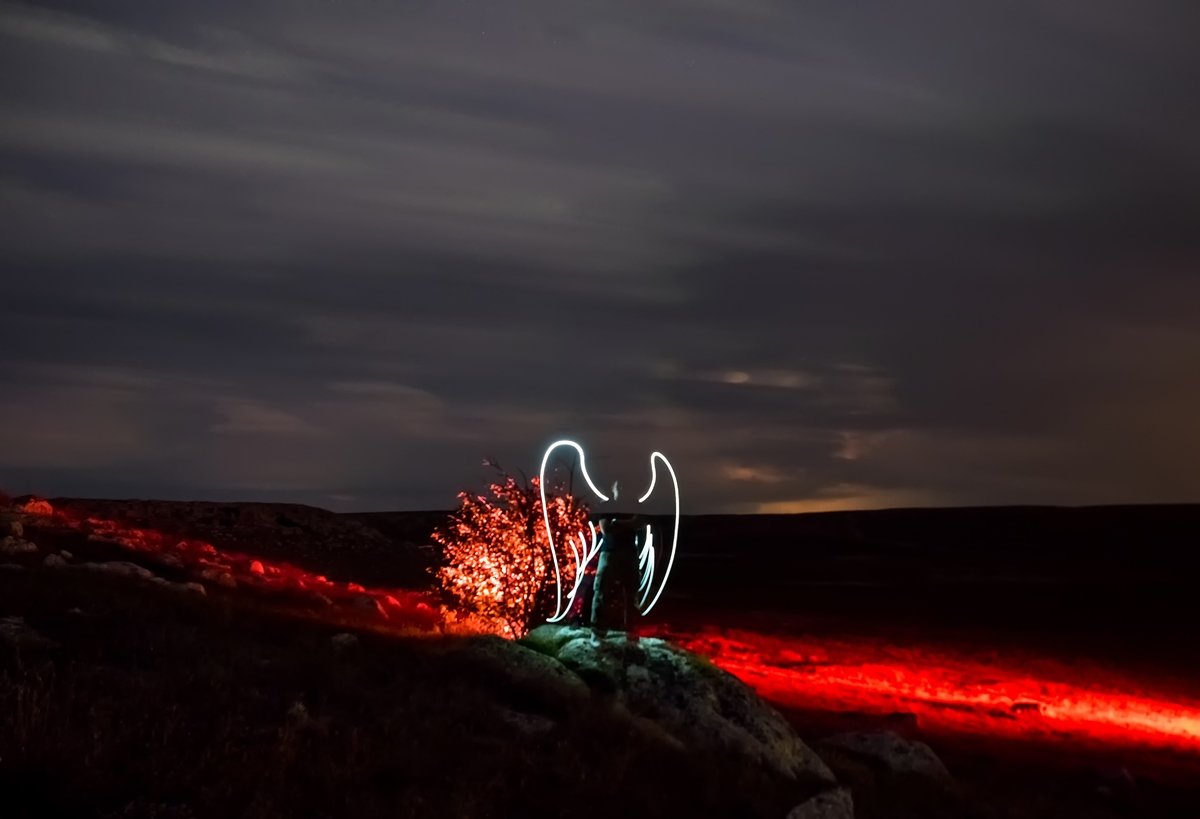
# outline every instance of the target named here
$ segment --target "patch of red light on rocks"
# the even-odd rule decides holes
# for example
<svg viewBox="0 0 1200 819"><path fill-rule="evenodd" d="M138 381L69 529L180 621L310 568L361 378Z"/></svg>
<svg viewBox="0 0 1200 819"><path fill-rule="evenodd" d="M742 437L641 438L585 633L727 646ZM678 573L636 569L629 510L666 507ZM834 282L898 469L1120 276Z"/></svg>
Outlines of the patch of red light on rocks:
<svg viewBox="0 0 1200 819"><path fill-rule="evenodd" d="M960 655L918 646L891 646L869 641L836 641L717 631L670 635L674 641L699 654L743 680L765 698L785 707L816 711L850 711L879 714L912 713L923 728L939 732L995 736L1052 743L1067 740L1107 746L1133 746L1200 754L1200 701L1152 693L1133 680L1112 673L1069 666L1050 659Z"/></svg>
<svg viewBox="0 0 1200 819"><path fill-rule="evenodd" d="M868 640L850 641L767 635L748 631L685 632L648 629L702 656L744 681L765 698L783 707L814 711L915 715L923 729L947 733L1026 740L1048 745L1074 742L1112 748L1152 748L1200 756L1200 700L1164 696L1120 675L1080 669L1050 659L968 655L914 645L896 646ZM92 539L116 544L218 586L265 591L298 600L319 601L331 611L349 609L383 624L436 631L442 626L441 615L422 593L409 590L372 588L353 582L339 582L292 565L218 548L204 541L173 538L161 532L94 517L77 518L42 503L22 511L85 533Z"/></svg>

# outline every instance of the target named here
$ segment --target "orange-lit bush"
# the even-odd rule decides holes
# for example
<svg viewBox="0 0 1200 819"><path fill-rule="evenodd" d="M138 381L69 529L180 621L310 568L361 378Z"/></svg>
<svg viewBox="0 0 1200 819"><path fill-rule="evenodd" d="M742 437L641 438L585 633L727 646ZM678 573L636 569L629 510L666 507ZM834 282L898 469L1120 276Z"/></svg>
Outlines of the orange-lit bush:
<svg viewBox="0 0 1200 819"><path fill-rule="evenodd" d="M443 550L443 564L436 572L437 583L462 614L484 619L495 632L514 637L522 636L534 625L554 614L556 602L554 567L546 532L537 478L520 480L496 467L498 474L486 494L459 493L459 506L444 526L432 535ZM559 547L559 567L564 601L574 579L576 567L565 544L581 530L587 531L587 506L560 488L552 492L548 487L547 496L550 523Z"/></svg>

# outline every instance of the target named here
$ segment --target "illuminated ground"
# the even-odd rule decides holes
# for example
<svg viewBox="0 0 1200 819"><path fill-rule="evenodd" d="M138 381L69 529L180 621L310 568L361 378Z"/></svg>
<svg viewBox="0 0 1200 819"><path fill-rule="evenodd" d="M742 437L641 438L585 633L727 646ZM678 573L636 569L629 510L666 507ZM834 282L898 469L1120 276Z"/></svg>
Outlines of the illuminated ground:
<svg viewBox="0 0 1200 819"><path fill-rule="evenodd" d="M889 643L878 639L809 637L707 628L667 631L667 635L733 673L783 709L808 714L912 715L924 736L1016 742L1054 757L1098 752L1122 759L1149 757L1160 771L1200 771L1200 700L1172 686L1099 667L1006 651L948 649L944 646ZM329 579L285 563L221 549L202 541L182 540L152 529L127 527L109 519L73 517L59 513L52 526L89 534L93 547L126 549L184 576L278 601L302 615L352 623L382 631L436 631L437 613L420 593Z"/></svg>
<svg viewBox="0 0 1200 819"><path fill-rule="evenodd" d="M912 713L924 733L1017 740L1050 748L1165 752L1179 767L1200 766L1200 700L1157 692L1140 681L1094 667L1082 668L1042 658L950 653L929 647L886 645L876 641L790 638L782 639L749 632L673 634L682 645L713 658L715 662L755 688L764 697L786 708L817 712L853 712L883 715Z"/></svg>

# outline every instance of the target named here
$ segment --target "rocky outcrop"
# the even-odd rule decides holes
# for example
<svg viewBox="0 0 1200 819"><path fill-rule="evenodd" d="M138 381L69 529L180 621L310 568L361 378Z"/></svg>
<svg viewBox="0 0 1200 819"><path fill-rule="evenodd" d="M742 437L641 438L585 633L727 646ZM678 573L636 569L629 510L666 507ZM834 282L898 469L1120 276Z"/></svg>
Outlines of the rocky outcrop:
<svg viewBox="0 0 1200 819"><path fill-rule="evenodd" d="M37 545L31 542L9 535L0 540L0 556L7 557L19 557L31 555L36 555L38 551Z"/></svg>
<svg viewBox="0 0 1200 819"><path fill-rule="evenodd" d="M787 815L786 819L854 819L854 808L851 793L847 788L836 788L818 794L791 810Z"/></svg>
<svg viewBox="0 0 1200 819"><path fill-rule="evenodd" d="M352 649L358 645L359 639L355 634L343 632L332 636L331 640L331 644L336 651L342 652Z"/></svg>
<svg viewBox="0 0 1200 819"><path fill-rule="evenodd" d="M559 661L527 646L497 637L484 636L457 641L449 653L459 655L474 667L485 669L498 691L514 702L527 705L536 710L549 714L562 713L581 706L591 695L587 683Z"/></svg>
<svg viewBox="0 0 1200 819"><path fill-rule="evenodd" d="M18 558L38 554L38 546L26 540L24 524L18 516L21 513L6 512L0 509L0 558Z"/></svg>
<svg viewBox="0 0 1200 819"><path fill-rule="evenodd" d="M150 580L156 577L155 573L139 565L125 561L110 561L108 562L87 562L73 565L71 568L84 571L98 572L125 577L144 580Z"/></svg>
<svg viewBox="0 0 1200 819"><path fill-rule="evenodd" d="M622 633L600 638L587 628L545 625L534 630L523 642L568 668L598 694L611 697L636 717L651 721L685 747L718 755L734 755L791 778L825 786L834 783L834 776L817 755L803 743L783 717L735 677L692 654L654 637L630 640Z"/></svg>
<svg viewBox="0 0 1200 819"><path fill-rule="evenodd" d="M950 782L951 777L943 762L927 744L906 739L891 731L877 732L845 733L825 738L818 746L825 753L840 754L896 775L914 776L936 782Z"/></svg>
<svg viewBox="0 0 1200 819"><path fill-rule="evenodd" d="M329 574L344 573L347 566L354 566L356 576L370 576L373 581L404 586L424 578L413 566L423 569L428 560L418 557L362 520L299 504L186 502L139 500L54 499L54 508L77 519L95 518L115 521L124 527L171 533L172 537L208 542L218 549L239 551L253 543L255 555L260 561L279 559L304 565L311 570Z"/></svg>
<svg viewBox="0 0 1200 819"><path fill-rule="evenodd" d="M149 569L131 562L121 561L70 563L65 559L71 553L65 552L60 554L49 554L43 562L43 566L52 569L70 569L76 571L90 572L122 577L144 582L172 591L207 596L207 590L203 584L196 582L176 582L160 576Z"/></svg>
<svg viewBox="0 0 1200 819"><path fill-rule="evenodd" d="M55 642L47 638L35 629L28 625L22 617L0 617L0 647L15 655L25 655L36 652L51 650L58 646Z"/></svg>

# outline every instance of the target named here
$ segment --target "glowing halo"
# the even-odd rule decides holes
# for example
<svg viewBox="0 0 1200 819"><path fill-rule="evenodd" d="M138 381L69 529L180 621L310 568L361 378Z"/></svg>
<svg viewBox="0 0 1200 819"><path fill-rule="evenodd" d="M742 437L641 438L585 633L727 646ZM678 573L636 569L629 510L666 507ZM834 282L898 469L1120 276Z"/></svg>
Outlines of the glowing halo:
<svg viewBox="0 0 1200 819"><path fill-rule="evenodd" d="M581 472L587 485L601 501L611 500L595 484L587 470L584 449L576 442L565 438L552 443L544 454L539 473L539 490L547 539L550 548L555 577L556 605L554 614L546 621L553 623L563 619L572 606L582 583L586 568L599 552L599 540L595 526L590 521L591 535L590 547L583 531L578 532L579 544L577 549L573 537L567 540L576 569L574 581L563 606L562 575L550 520L545 485L546 471L553 451L568 445L578 453ZM637 590L640 594L638 604L644 617L657 603L665 589L677 551L680 516L680 500L677 476L668 459L661 452L655 451L650 455L651 475L650 486L637 502L642 504L651 496L657 484L657 460L662 460L670 476L674 498L674 522L670 551L662 577L648 606L646 601L654 587L656 563L653 527L647 524L645 541L639 555L638 567L641 577ZM613 483L613 498L617 496L617 484Z"/></svg>

